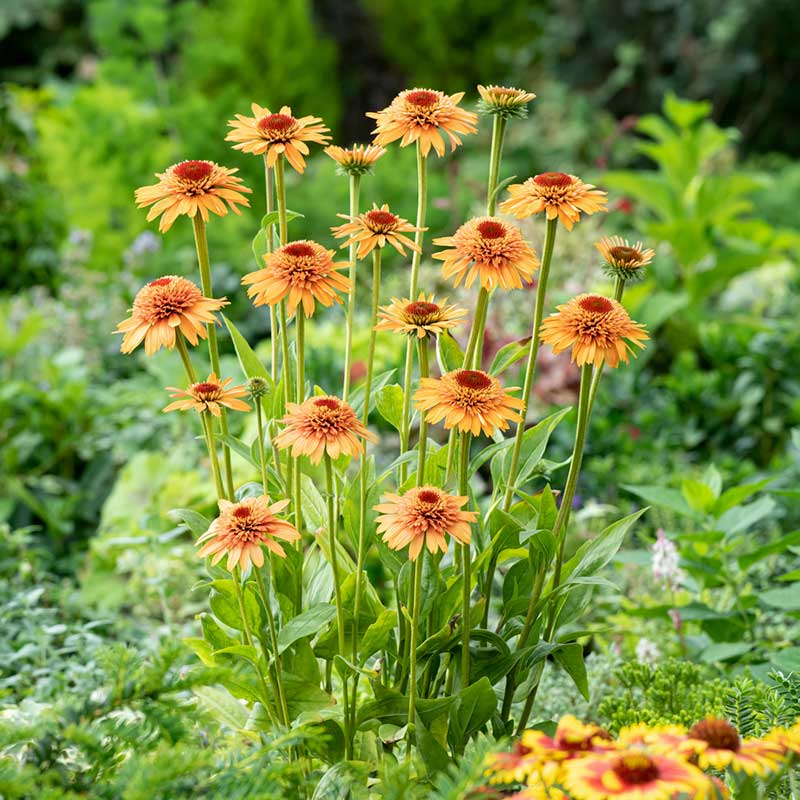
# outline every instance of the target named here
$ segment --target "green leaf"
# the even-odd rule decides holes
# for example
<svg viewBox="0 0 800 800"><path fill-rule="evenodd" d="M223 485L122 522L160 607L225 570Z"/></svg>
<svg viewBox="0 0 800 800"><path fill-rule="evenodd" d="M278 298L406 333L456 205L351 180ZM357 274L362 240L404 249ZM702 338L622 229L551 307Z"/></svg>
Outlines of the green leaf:
<svg viewBox="0 0 800 800"><path fill-rule="evenodd" d="M270 387L270 395L274 388L270 375L246 340L239 332L232 322L225 315L221 315L230 333L241 368L247 378L258 377L266 379ZM263 406L268 407L269 401L268 397L261 401Z"/></svg>
<svg viewBox="0 0 800 800"><path fill-rule="evenodd" d="M710 645L701 652L699 657L702 662L707 663L713 663L723 661L740 657L753 649L755 645L753 643L737 642L718 642Z"/></svg>
<svg viewBox="0 0 800 800"><path fill-rule="evenodd" d="M622 484L622 488L638 496L648 504L669 509L681 515L695 518L699 517L696 511L690 508L683 495L680 491L663 487L650 485L643 485L635 486Z"/></svg>
<svg viewBox="0 0 800 800"><path fill-rule="evenodd" d="M511 342L505 345L498 350L494 358L489 373L495 376L499 376L507 369L519 360L523 358L528 354L530 342L532 337L525 337L525 338Z"/></svg>
<svg viewBox="0 0 800 800"><path fill-rule="evenodd" d="M188 527L195 536L201 536L207 531L211 523L209 519L195 511L187 508L172 509L168 512L170 517L176 517Z"/></svg>
<svg viewBox="0 0 800 800"><path fill-rule="evenodd" d="M371 624L365 631L361 641L360 654L362 664L373 654L386 648L393 630L397 624L397 612L388 609L381 612L376 621Z"/></svg>
<svg viewBox="0 0 800 800"><path fill-rule="evenodd" d="M442 373L443 374L462 367L464 359L464 354L460 347L454 338L449 332L445 331L437 337L436 350L437 359Z"/></svg>
<svg viewBox="0 0 800 800"><path fill-rule="evenodd" d="M397 384L392 384L383 387L375 394L375 404L379 414L391 425L399 431L402 425L403 391L401 387Z"/></svg>
<svg viewBox="0 0 800 800"><path fill-rule="evenodd" d="M760 593L758 598L761 603L771 607L789 611L800 611L800 581L787 587L773 589Z"/></svg>
<svg viewBox="0 0 800 800"><path fill-rule="evenodd" d="M332 766L322 775L313 793L311 800L366 800L368 793L366 786L367 779L371 768L367 762L343 761Z"/></svg>
<svg viewBox="0 0 800 800"><path fill-rule="evenodd" d="M722 493L715 503L711 511L714 516L718 517L726 511L738 505L753 494L759 491L773 481L772 477L756 482L742 485L729 489Z"/></svg>
<svg viewBox="0 0 800 800"><path fill-rule="evenodd" d="M714 503L716 499L712 488L703 482L691 479L683 479L681 486L681 492L689 507L696 511L703 513L708 512Z"/></svg>
<svg viewBox="0 0 800 800"><path fill-rule="evenodd" d="M320 632L336 616L336 610L334 606L328 603L319 603L291 619L282 627L277 636L279 653L283 652L291 645L300 639L313 636Z"/></svg>
<svg viewBox="0 0 800 800"><path fill-rule="evenodd" d="M520 454L520 466L517 476L517 486L521 486L534 471L543 456L552 433L564 417L571 411L571 407L567 407L545 418L532 428L524 431ZM510 452L505 455L505 469L510 471Z"/></svg>
<svg viewBox="0 0 800 800"><path fill-rule="evenodd" d="M249 714L247 708L234 698L226 690L208 686L195 686L192 691L202 706L217 720L228 727L239 732L244 732Z"/></svg>
<svg viewBox="0 0 800 800"><path fill-rule="evenodd" d="M225 632L211 615L204 613L200 615L201 625L205 641L211 645L213 652L237 644L236 640Z"/></svg>
<svg viewBox="0 0 800 800"><path fill-rule="evenodd" d="M584 659L582 646L577 643L571 643L566 645L562 648L553 652L553 657L564 669L570 676L583 697L588 701L590 698L588 679Z"/></svg>
<svg viewBox="0 0 800 800"><path fill-rule="evenodd" d="M800 544L800 529L781 537L775 541L758 548L750 553L738 557L738 562L740 567L745 570L761 560L771 555L782 553L790 547L795 545Z"/></svg>

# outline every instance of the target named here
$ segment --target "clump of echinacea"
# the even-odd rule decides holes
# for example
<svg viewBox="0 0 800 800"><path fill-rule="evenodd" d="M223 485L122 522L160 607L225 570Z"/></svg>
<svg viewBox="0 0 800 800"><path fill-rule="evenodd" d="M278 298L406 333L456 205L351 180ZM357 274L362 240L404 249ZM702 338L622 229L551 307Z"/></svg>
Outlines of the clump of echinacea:
<svg viewBox="0 0 800 800"><path fill-rule="evenodd" d="M390 549L400 550L409 545L409 558L415 561L425 546L432 555L438 551L446 552L448 548L447 535L451 536L463 544L469 544L471 536L470 524L477 519L477 513L461 510L468 501L468 497L451 495L436 486L424 485L409 490L404 495L386 494L384 502L373 507L379 512L377 531Z"/></svg>
<svg viewBox="0 0 800 800"><path fill-rule="evenodd" d="M286 298L288 314L293 315L298 305L302 305L306 317L312 316L317 302L326 307L343 301L337 292L349 292L350 280L338 271L349 266L349 262L334 262L335 252L309 240L298 240L287 244L264 256L265 267L245 275L242 279L243 284L249 286L247 293L256 306L265 305L275 306Z"/></svg>
<svg viewBox="0 0 800 800"><path fill-rule="evenodd" d="M457 106L464 96L463 92L449 95L437 90L415 88L400 92L387 107L380 111L367 113L368 117L375 119L374 144L381 146L400 140L401 147L419 142L421 156L427 156L432 148L440 157L445 154L446 146L442 133L448 138L452 151L461 143L460 135L477 133L477 115Z"/></svg>
<svg viewBox="0 0 800 800"><path fill-rule="evenodd" d="M206 325L216 321L213 313L229 304L225 298L215 299L204 297L196 285L183 277L168 275L149 282L137 294L130 312L131 316L119 324L115 332L124 334L120 350L124 353L130 353L144 341L146 355L152 355L162 347L173 349L176 343L176 336L180 333L193 345L197 345L199 339L205 339L207 334Z"/></svg>
<svg viewBox="0 0 800 800"><path fill-rule="evenodd" d="M409 298L392 298L390 305L381 307L379 315L381 321L375 326L376 330L385 330L401 333L421 339L426 337L437 336L463 323L468 312L464 309L447 303L447 298L436 302L434 294L427 296L422 291L417 300L413 301Z"/></svg>
<svg viewBox="0 0 800 800"><path fill-rule="evenodd" d="M356 216L340 214L338 216L349 221L344 224L331 229L335 238L348 238L340 247L345 248L352 244L357 244L357 258L362 259L377 247L382 248L388 244L395 248L401 255L405 255L405 247L417 252L421 249L403 233L416 233L419 229L406 220L391 212L387 203L379 207L374 203L372 209Z"/></svg>
<svg viewBox="0 0 800 800"><path fill-rule="evenodd" d="M181 389L174 387L166 387L174 401L164 408L163 412L194 410L200 413L208 412L217 417L221 416L221 406L238 411L250 411L251 407L240 398L248 395L248 389L243 386L228 387L232 382L232 378L221 380L212 372L205 381L193 383L186 389Z"/></svg>
<svg viewBox="0 0 800 800"><path fill-rule="evenodd" d="M509 421L519 422L521 418L519 412L523 405L521 400L514 397L502 387L496 378L481 370L460 369L449 372L439 378L421 378L419 387L414 395L415 407L425 414L426 422L433 424L443 421L445 429L457 429L463 433L492 436L495 430L507 430Z"/></svg>
<svg viewBox="0 0 800 800"><path fill-rule="evenodd" d="M434 239L434 243L449 248L433 254L433 258L443 261L442 273L445 278L454 278L454 285L458 286L462 279L467 289L477 280L482 288L489 291L497 287L508 290L522 288L523 282L530 283L534 272L539 266L539 261L531 246L526 242L520 229L494 217L478 217L470 220L459 227L453 236Z"/></svg>
<svg viewBox="0 0 800 800"><path fill-rule="evenodd" d="M498 116L505 119L512 118L524 118L528 116L528 105L537 95L518 88L492 85L487 86L479 85L477 87L480 97L477 106L479 112L490 115Z"/></svg>
<svg viewBox="0 0 800 800"><path fill-rule="evenodd" d="M308 143L327 144L331 138L327 134L329 130L318 117L306 116L297 118L292 115L292 109L287 106L281 107L279 112L273 113L267 108L252 102L251 107L252 117L239 114L227 123L231 128L226 137L226 141L235 142L233 148L247 153L264 154L268 168L274 167L279 157L283 154L291 166L299 173L303 173L306 165L303 157L309 154Z"/></svg>
<svg viewBox="0 0 800 800"><path fill-rule="evenodd" d="M246 571L251 563L260 568L264 563L263 547L280 557L285 557L285 552L278 540L293 542L300 539L300 535L294 526L276 516L288 506L290 500L283 500L273 503L267 495L246 498L237 503L219 499L220 514L211 524L208 529L197 541L196 545L202 545L197 554L202 558L210 556L212 565L216 564L227 555L226 567L230 572L237 566Z"/></svg>
<svg viewBox="0 0 800 800"><path fill-rule="evenodd" d="M620 279L626 282L633 282L643 280L645 276L645 267L650 264L655 254L653 250L644 247L641 240L632 245L628 241L619 236L604 237L594 245L603 257L603 271L608 277Z"/></svg>
<svg viewBox="0 0 800 800"><path fill-rule="evenodd" d="M163 173L156 173L159 183L138 188L134 193L138 209L151 206L146 218L150 221L160 216L159 229L162 233L168 231L179 215L185 215L194 218L198 213L206 223L209 219L209 212L224 217L229 209L240 215L238 205L249 206L249 202L243 193L251 193L251 189L244 186L241 179L235 175L238 169L223 167L211 161L201 160L187 160L171 166Z"/></svg>
<svg viewBox="0 0 800 800"><path fill-rule="evenodd" d="M313 464L319 464L324 454L335 460L342 454L358 458L363 451L363 440L376 442L377 438L359 419L351 406L335 396L322 395L310 398L300 404L286 403L286 414L282 420L284 427L274 441L280 449L290 448L293 457L308 456Z"/></svg>
<svg viewBox="0 0 800 800"><path fill-rule="evenodd" d="M606 192L597 189L591 184L586 184L577 176L559 172L548 172L534 176L519 184L513 184L508 187L509 198L500 204L500 210L520 219L533 216L544 211L548 220L558 219L567 230L571 230L580 217L581 213L590 214L606 210L607 196Z"/></svg>
<svg viewBox="0 0 800 800"><path fill-rule="evenodd" d="M330 145L323 151L338 164L337 170L342 174L352 176L359 176L370 173L374 165L386 152L385 148L377 145L365 145L361 144L346 148L335 145Z"/></svg>
<svg viewBox="0 0 800 800"><path fill-rule="evenodd" d="M553 352L557 354L572 347L572 361L579 366L591 364L598 368L604 363L613 368L617 367L620 361L628 363L630 353L636 354L631 345L644 349L642 342L649 338L643 325L632 320L623 306L617 300L594 294L580 294L565 304L557 306L558 311L544 320L541 326L541 340L551 345Z"/></svg>

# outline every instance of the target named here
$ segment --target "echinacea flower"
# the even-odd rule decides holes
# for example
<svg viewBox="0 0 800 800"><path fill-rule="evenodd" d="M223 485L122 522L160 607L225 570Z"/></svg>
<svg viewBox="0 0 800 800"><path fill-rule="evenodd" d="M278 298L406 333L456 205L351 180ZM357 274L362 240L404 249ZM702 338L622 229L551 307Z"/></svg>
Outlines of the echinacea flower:
<svg viewBox="0 0 800 800"><path fill-rule="evenodd" d="M439 335L445 331L463 323L468 312L453 305L447 305L447 297L437 303L433 294L428 297L422 291L417 300L392 298L390 305L380 307L379 316L381 320L375 327L376 330L389 330L420 338Z"/></svg>
<svg viewBox="0 0 800 800"><path fill-rule="evenodd" d="M229 378L221 382L213 371L205 381L194 383L187 389L183 390L175 387L166 387L172 398L179 398L165 407L162 411L167 412L178 410L196 410L199 414L208 411L215 416L221 416L221 406L240 411L250 411L250 406L239 398L248 395L248 390L243 386L238 386L227 388L233 379Z"/></svg>
<svg viewBox="0 0 800 800"><path fill-rule="evenodd" d="M518 218L526 218L545 211L548 220L559 219L567 230L572 230L574 224L580 217L581 212L588 214L606 210L607 194L590 184L585 184L578 176L557 172L549 172L534 176L519 184L513 184L508 187L509 198L500 204L500 210Z"/></svg>
<svg viewBox="0 0 800 800"><path fill-rule="evenodd" d="M683 753L693 752L701 769L710 769L723 770L730 767L734 772L749 775L764 776L779 769L785 757L785 752L778 742L753 738L741 739L737 730L733 725L724 719L709 717L695 724L688 732L688 738L681 747Z"/></svg>
<svg viewBox="0 0 800 800"><path fill-rule="evenodd" d="M643 325L632 320L623 306L615 300L593 294L580 294L564 305L557 306L558 310L541 323L541 340L551 345L555 355L572 346L571 360L579 366L590 363L597 367L604 363L613 368L617 367L620 360L628 364L630 352L635 354L631 344L644 348L642 341L649 339Z"/></svg>
<svg viewBox="0 0 800 800"><path fill-rule="evenodd" d="M416 560L424 545L432 554L438 551L446 552L448 548L446 536L450 535L463 544L469 544L471 536L470 524L476 520L477 512L461 511L462 507L468 502L468 497L451 495L434 486L427 485L410 489L403 495L385 494L385 502L373 507L380 513L376 520L378 524L377 531L390 549L399 550L409 545L409 559Z"/></svg>
<svg viewBox="0 0 800 800"><path fill-rule="evenodd" d="M393 246L401 255L405 255L404 247L420 253L420 248L410 239L402 234L426 229L417 228L406 220L392 213L386 203L379 208L373 203L373 209L353 217L342 214L336 215L350 221L331 229L336 238L350 237L340 248L346 247L354 243L358 244L357 257L362 259L377 247L383 248L387 244Z"/></svg>
<svg viewBox="0 0 800 800"><path fill-rule="evenodd" d="M349 292L351 284L347 277L337 271L348 266L349 262L334 263L335 252L309 240L300 240L287 244L263 256L266 267L247 274L242 279L242 284L250 286L246 294L253 299L255 305L276 305L286 298L289 316L294 313L297 305L301 303L306 317L313 315L317 301L326 307L343 302L336 291Z"/></svg>
<svg viewBox="0 0 800 800"><path fill-rule="evenodd" d="M160 215L159 228L161 232L167 232L180 214L193 218L199 213L206 223L209 219L209 211L222 217L228 213L228 207L237 214L241 213L237 204L249 207L249 200L241 193L251 193L252 190L243 185L241 179L233 174L239 170L220 166L211 161L199 160L187 160L171 166L163 173L156 173L159 183L135 189L135 198L138 208L152 206L146 218L149 222Z"/></svg>
<svg viewBox="0 0 800 800"><path fill-rule="evenodd" d="M457 229L453 236L434 239L435 244L447 246L449 249L433 254L433 258L443 260L442 273L445 278L455 277L455 287L464 279L465 287L470 287L477 278L483 288L489 291L499 286L504 289L522 288L523 280L529 283L535 270L539 267L538 258L518 228L493 217L478 217L470 220Z"/></svg>
<svg viewBox="0 0 800 800"><path fill-rule="evenodd" d="M354 145L350 148L344 148L333 144L325 148L324 152L338 164L338 170L341 174L358 176L369 173L376 162L380 158L386 153L385 148L374 145Z"/></svg>
<svg viewBox="0 0 800 800"><path fill-rule="evenodd" d="M645 271L644 267L651 263L655 253L652 249L645 249L640 240L633 245L618 235L612 237L605 237L594 244L604 259L604 272L610 277L618 277L626 281L634 281L643 280Z"/></svg>
<svg viewBox="0 0 800 800"><path fill-rule="evenodd" d="M693 798L699 789L708 786L710 779L698 769L682 760L638 750L631 750L614 753L591 755L564 763L562 782L570 796L576 800L672 800L683 793Z"/></svg>
<svg viewBox="0 0 800 800"><path fill-rule="evenodd" d="M414 394L415 407L424 412L426 421L435 424L443 420L445 429L456 428L462 432L478 435L482 432L490 437L496 429L507 430L509 421L519 422L521 418L518 412L523 406L522 401L513 397L502 387L497 379L483 371L460 369L448 373L439 378L421 378L420 387Z"/></svg>
<svg viewBox="0 0 800 800"><path fill-rule="evenodd" d="M487 87L478 84L477 88L480 96L477 107L480 112L487 114L499 116L506 119L511 117L524 118L528 116L528 103L534 99L536 95L521 89L491 85Z"/></svg>
<svg viewBox="0 0 800 800"><path fill-rule="evenodd" d="M199 339L206 339L206 324L215 322L214 312L229 304L225 298L215 299L204 297L198 287L192 282L179 276L169 275L157 279L145 285L137 294L130 312L131 316L119 324L115 333L125 333L121 346L121 353L130 353L144 340L146 354L151 355L162 347L173 349L176 342L176 331L180 331L192 345L196 345Z"/></svg>
<svg viewBox="0 0 800 800"><path fill-rule="evenodd" d="M301 404L286 403L287 412L282 421L285 427L274 440L280 449L291 447L292 457L307 455L313 464L318 464L325 453L333 460L344 454L357 458L363 451L362 438L376 443L377 437L365 427L349 404L334 396L323 395L310 398Z"/></svg>
<svg viewBox="0 0 800 800"><path fill-rule="evenodd" d="M295 118L290 107L284 105L278 113L273 113L267 108L252 102L251 107L253 118L238 114L227 124L233 129L226 135L226 141L236 142L233 148L247 153L258 154L265 154L268 168L274 167L279 157L284 154L290 165L299 173L303 173L305 168L304 156L309 154L308 142L326 145L331 138L326 135L330 130L323 124L321 118L310 116Z"/></svg>
<svg viewBox="0 0 800 800"><path fill-rule="evenodd" d="M378 112L368 112L367 116L378 121L373 132L375 145L383 146L399 139L401 148L418 141L422 156L427 156L432 146L438 156L444 156L445 144L442 133L448 137L452 151L462 142L457 134L471 134L476 132L477 115L458 107L464 92L448 95L440 91L417 88L403 91L395 97L389 106Z"/></svg>
<svg viewBox="0 0 800 800"><path fill-rule="evenodd" d="M264 566L263 546L280 557L285 557L285 551L276 539L290 542L300 540L300 535L294 526L276 516L289 504L289 500L282 500L272 504L268 495L246 498L237 503L221 499L219 503L220 514L211 524L206 532L195 543L202 546L197 555L202 558L210 556L212 565L216 564L227 554L226 568L230 571L237 565L243 570L247 569L251 562L258 567Z"/></svg>

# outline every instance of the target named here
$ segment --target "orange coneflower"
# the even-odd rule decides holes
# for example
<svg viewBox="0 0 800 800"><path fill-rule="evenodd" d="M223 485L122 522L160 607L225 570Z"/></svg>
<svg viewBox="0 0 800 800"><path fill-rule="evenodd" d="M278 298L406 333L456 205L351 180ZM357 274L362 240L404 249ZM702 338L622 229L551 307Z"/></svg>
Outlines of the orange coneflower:
<svg viewBox="0 0 800 800"><path fill-rule="evenodd" d="M290 107L284 105L277 114L252 102L251 109L254 116L250 117L238 114L227 124L233 129L226 135L226 141L238 142L232 148L248 153L266 154L267 166L272 168L281 154L285 155L287 160L298 173L303 173L305 168L304 155L308 155L309 151L306 141L326 145L330 138L326 135L329 130L322 122L321 118L310 116L295 118Z"/></svg>
<svg viewBox="0 0 800 800"><path fill-rule="evenodd" d="M724 719L709 717L697 723L689 730L688 738L682 747L682 752L694 754L700 768L722 770L730 767L735 772L760 776L764 776L779 769L785 757L785 751L778 742L751 738L742 740L736 728Z"/></svg>
<svg viewBox="0 0 800 800"><path fill-rule="evenodd" d="M558 218L567 230L571 230L581 213L592 214L598 211L606 210L607 193L597 189L592 185L584 183L576 176L558 172L549 172L534 176L519 184L514 184L508 187L509 198L500 204L500 210L519 218L526 218L544 211L548 220Z"/></svg>
<svg viewBox="0 0 800 800"><path fill-rule="evenodd" d="M274 440L281 449L291 447L293 457L308 455L314 465L319 463L325 453L334 460L344 453L357 459L363 450L363 444L360 439L376 442L378 438L365 427L349 404L336 397L323 395L310 398L301 404L286 403L287 412L282 421L285 427Z"/></svg>
<svg viewBox="0 0 800 800"><path fill-rule="evenodd" d="M386 153L385 148L374 145L355 145L350 148L344 148L335 145L331 145L325 148L324 152L337 163L340 172L349 175L362 175L370 172L376 161Z"/></svg>
<svg viewBox="0 0 800 800"><path fill-rule="evenodd" d="M195 346L199 338L206 339L206 324L216 322L213 313L229 303L225 298L215 299L204 297L198 287L187 279L172 274L157 279L144 286L135 297L130 317L119 324L115 333L125 333L120 350L124 353L130 353L144 340L146 354L151 355L163 346L171 349L175 346L177 329Z"/></svg>
<svg viewBox="0 0 800 800"><path fill-rule="evenodd" d="M478 110L483 113L495 115L505 118L515 117L522 118L526 117L528 113L527 104L534 99L537 95L517 88L492 85L485 87L479 84L477 88L481 99L478 103Z"/></svg>
<svg viewBox="0 0 800 800"><path fill-rule="evenodd" d="M401 148L418 141L422 155L427 156L432 146L440 157L446 152L442 132L448 137L453 151L462 142L457 134L470 134L476 132L477 115L457 107L464 93L448 95L440 91L416 88L412 90L405 90L395 97L389 106L378 112L368 112L367 116L377 120L374 136L374 143L381 146L400 139Z"/></svg>
<svg viewBox="0 0 800 800"><path fill-rule="evenodd" d="M334 252L308 239L291 242L264 256L266 267L245 275L240 282L250 286L246 294L253 299L255 305L275 305L288 298L288 313L293 315L298 303L302 303L305 316L312 316L317 301L328 308L335 302L342 303L337 291L348 292L351 285L349 279L336 271L349 266L349 262L333 263Z"/></svg>
<svg viewBox="0 0 800 800"><path fill-rule="evenodd" d="M237 203L249 207L249 201L241 192L250 193L252 190L243 185L241 179L233 174L239 170L220 166L211 161L199 160L187 160L171 166L163 173L155 173L159 180L157 184L140 187L134 192L138 209L153 205L146 217L148 222L160 215L159 230L165 232L171 227L177 217L182 214L194 218L198 212L204 221L209 221L209 211L224 217L228 210L225 203L236 213L240 214Z"/></svg>
<svg viewBox="0 0 800 800"><path fill-rule="evenodd" d="M411 489L402 496L391 494L384 495L387 502L379 504L373 508L381 514L377 517L377 531L390 549L399 550L409 545L409 558L415 560L425 545L432 554L438 551L446 552L448 548L446 535L452 536L463 544L469 544L471 535L470 524L478 518L476 512L460 510L468 501L468 497L451 495L434 486L427 485Z"/></svg>
<svg viewBox="0 0 800 800"><path fill-rule="evenodd" d="M448 246L452 248L433 254L433 258L443 260L442 273L445 278L455 277L455 287L464 279L467 288L478 278L482 287L488 291L498 286L504 289L522 288L524 280L530 283L534 271L539 267L538 258L518 228L493 217L479 217L468 221L459 228L453 236L434 239L435 244Z"/></svg>
<svg viewBox="0 0 800 800"><path fill-rule="evenodd" d="M377 204L373 204L373 209L354 217L342 214L336 215L350 222L331 228L336 238L350 237L341 245L342 249L353 243L358 243L357 258L362 259L377 247L383 248L387 244L392 245L401 255L405 255L404 247L420 253L420 249L411 239L401 234L428 229L416 227L406 220L392 213L387 203L378 208Z"/></svg>
<svg viewBox="0 0 800 800"><path fill-rule="evenodd" d="M178 410L195 410L201 413L209 410L214 416L221 416L220 406L224 406L232 410L249 411L251 406L238 398L248 395L248 389L243 386L227 387L234 379L228 378L221 382L213 371L208 377L206 381L194 383L187 389L183 390L175 387L167 387L167 391L171 392L170 397L179 398L165 407L162 411L167 412Z"/></svg>
<svg viewBox="0 0 800 800"><path fill-rule="evenodd" d="M276 539L292 542L301 538L299 533L293 525L275 516L289 504L289 500L282 500L272 504L267 495L257 497L249 497L235 504L223 499L219 500L220 515L213 521L207 531L197 540L196 545L204 544L198 552L198 557L212 556L212 566L218 563L227 553L226 567L230 572L237 564L243 570L247 569L251 562L260 568L264 562L263 545L280 557L285 557L285 552Z"/></svg>
<svg viewBox="0 0 800 800"><path fill-rule="evenodd" d="M619 277L626 281L640 280L644 278L644 267L651 263L655 253L652 249L645 249L641 241L632 245L626 240L619 236L604 237L594 244L604 259L604 272L610 277Z"/></svg>
<svg viewBox="0 0 800 800"><path fill-rule="evenodd" d="M643 349L642 341L649 339L643 325L632 320L623 306L615 300L593 294L581 294L563 305L557 306L558 312L552 314L541 323L541 340L551 345L555 355L572 346L572 361L580 366L590 363L597 367L604 363L615 369L621 360L628 364L628 353L634 353L631 343Z"/></svg>
<svg viewBox="0 0 800 800"><path fill-rule="evenodd" d="M702 771L682 760L636 750L629 750L616 753L593 755L567 761L563 767L562 782L570 796L576 800L669 800L683 793L693 798L698 791L709 786L710 780Z"/></svg>
<svg viewBox="0 0 800 800"><path fill-rule="evenodd" d="M448 373L439 378L421 378L420 387L414 395L415 407L424 412L426 421L433 424L443 420L446 429L454 428L477 435L481 432L490 437L497 428L507 430L509 420L519 422L521 418L517 410L523 408L522 401L513 397L504 390L497 379L483 371L460 369Z"/></svg>
<svg viewBox="0 0 800 800"><path fill-rule="evenodd" d="M390 330L422 338L429 336L437 336L445 331L463 323L468 311L453 305L447 305L447 298L437 303L433 294L428 297L422 291L417 300L392 298L390 305L381 307L379 315L382 320L375 326L375 330Z"/></svg>

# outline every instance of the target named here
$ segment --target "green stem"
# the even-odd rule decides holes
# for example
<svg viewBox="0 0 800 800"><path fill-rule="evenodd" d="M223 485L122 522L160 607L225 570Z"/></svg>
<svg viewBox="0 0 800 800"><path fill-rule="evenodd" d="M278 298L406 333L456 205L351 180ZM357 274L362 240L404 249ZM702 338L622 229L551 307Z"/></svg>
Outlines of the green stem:
<svg viewBox="0 0 800 800"><path fill-rule="evenodd" d="M463 364L463 369L472 369L475 361L479 363L482 355L482 347L479 347L479 340L482 342L489 299L489 292L483 287L481 287L478 294L471 332L465 352Z"/></svg>
<svg viewBox="0 0 800 800"><path fill-rule="evenodd" d="M499 171L507 120L499 115L495 115L493 123L492 141L490 155L490 164L487 191L487 215L492 217L495 213L496 203L496 189L499 175Z"/></svg>
<svg viewBox="0 0 800 800"><path fill-rule="evenodd" d="M205 226L202 216L198 213L192 218L196 250L200 273L202 290L205 297L213 297L210 262ZM218 379L222 380L215 320L206 326L211 367ZM233 499L234 493L231 453L227 444L223 441L223 455L225 467L225 481L229 497ZM226 439L229 435L229 430L227 420L227 412L225 408L221 408L220 421L221 432Z"/></svg>
<svg viewBox="0 0 800 800"><path fill-rule="evenodd" d="M355 580L353 645L353 662L358 664L358 625L362 596L362 575L367 548L366 543L368 477L366 447L359 474L360 486L360 506L357 556ZM381 266L381 249L376 247L373 251L373 287L369 329L370 333L366 375L364 387L364 407L362 418L364 426L368 425L369 412L374 365L374 357L376 338L376 330L380 292Z"/></svg>
<svg viewBox="0 0 800 800"><path fill-rule="evenodd" d="M420 429L418 447L418 465L416 479L416 484L418 487L425 484L425 468L427 444L427 430L428 424L423 413L420 420ZM417 338L417 344L420 378L426 378L429 374L428 341L427 337Z"/></svg>
<svg viewBox="0 0 800 800"><path fill-rule="evenodd" d="M471 553L469 544L462 544L461 548L462 556L462 575L463 579L462 594L462 649L461 670L462 688L466 688L469 684L470 664L470 653L469 648L471 628L470 609L471 585ZM460 438L460 453L458 478L459 494L469 498L469 460L471 436L468 432L462 432Z"/></svg>
<svg viewBox="0 0 800 800"><path fill-rule="evenodd" d="M197 377L190 358L184 336L180 331L176 331L176 346L180 356L190 384L193 384L197 382Z"/></svg>
<svg viewBox="0 0 800 800"><path fill-rule="evenodd" d="M407 761L411 760L411 744L415 728L415 709L417 686L417 656L419 617L421 602L421 582L425 552L424 547L414 562L413 579L414 594L412 612L410 655L409 693L408 716L408 744L406 754Z"/></svg>
<svg viewBox="0 0 800 800"><path fill-rule="evenodd" d="M207 416L207 412L201 412L200 415L209 453L213 477L218 497L227 499L231 499L232 496L226 497L225 489L222 482L216 448L213 430L213 426Z"/></svg>
<svg viewBox="0 0 800 800"><path fill-rule="evenodd" d="M284 168L284 156L279 156L274 167L276 195L277 199L277 207L279 219L279 240L281 246L285 246L288 242L288 229L286 199Z"/></svg>
<svg viewBox="0 0 800 800"><path fill-rule="evenodd" d="M271 368L271 375L273 384L277 384L277 372L279 353L279 342L277 334L278 328L277 313L274 305L270 305L269 309L270 319ZM264 158L266 213L271 214L274 210L274 193L272 187L272 174L267 162L267 156L265 152ZM268 254L273 251L273 225L269 223L267 231L266 249Z"/></svg>
<svg viewBox="0 0 800 800"><path fill-rule="evenodd" d="M297 368L296 401L298 405L304 401L305 387L304 355L305 351L305 317L302 308L298 307L295 314L296 338ZM302 533L302 507L301 478L302 472L300 458L295 460L294 488L295 506L295 522L298 532Z"/></svg>
<svg viewBox="0 0 800 800"><path fill-rule="evenodd" d="M594 372L589 398L588 413L591 415L598 390L600 379L604 370L605 362L603 362ZM621 301L625 285L625 280L618 276L615 278L614 293L614 299L619 302Z"/></svg>
<svg viewBox="0 0 800 800"><path fill-rule="evenodd" d="M349 247L349 257L350 265L349 270L350 288L347 301L345 340L345 361L343 379L343 387L342 398L346 403L348 399L350 386L350 375L352 367L352 338L356 300L357 262L357 243L352 242ZM356 174L351 174L349 180L349 216L355 218L359 212L360 184L360 176Z"/></svg>
<svg viewBox="0 0 800 800"><path fill-rule="evenodd" d="M521 419L517 426L503 507L507 513L511 505L516 487L515 486L531 393L536 366L536 361L539 347L541 323L544 311L546 292L558 221L558 219L547 220L545 241L539 274L532 332L523 386L522 400L524 405L520 412Z"/></svg>

